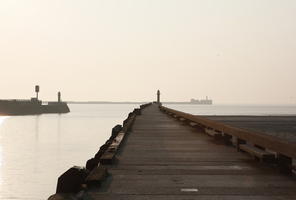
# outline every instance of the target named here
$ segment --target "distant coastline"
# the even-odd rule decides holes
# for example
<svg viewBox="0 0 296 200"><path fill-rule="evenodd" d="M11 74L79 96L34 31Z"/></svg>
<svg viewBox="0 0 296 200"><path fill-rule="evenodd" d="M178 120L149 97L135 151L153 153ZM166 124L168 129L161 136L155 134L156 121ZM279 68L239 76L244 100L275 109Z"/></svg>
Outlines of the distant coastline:
<svg viewBox="0 0 296 200"><path fill-rule="evenodd" d="M68 104L143 104L148 103L148 101L146 102L130 102L128 101L124 102L120 102L104 101L67 101Z"/></svg>
<svg viewBox="0 0 296 200"><path fill-rule="evenodd" d="M107 101L67 101L68 104L144 104L150 102L148 101L138 102L134 101L136 102L128 101L119 102ZM174 102L168 101L170 102L161 102L164 104L182 104L199 105L212 105L210 104L201 104L189 102Z"/></svg>

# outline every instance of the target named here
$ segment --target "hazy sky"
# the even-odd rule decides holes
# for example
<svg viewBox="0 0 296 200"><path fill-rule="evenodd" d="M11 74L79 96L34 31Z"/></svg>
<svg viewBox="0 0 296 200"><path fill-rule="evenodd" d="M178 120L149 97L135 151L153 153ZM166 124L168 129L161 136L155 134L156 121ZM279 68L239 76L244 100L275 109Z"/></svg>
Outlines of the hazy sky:
<svg viewBox="0 0 296 200"><path fill-rule="evenodd" d="M191 98L212 97L215 103L262 104L296 104L296 0L82 0L0 0L0 63L1 71L0 98L28 98L33 95L35 83L41 86L40 97L44 100L56 99L56 92L61 89L64 100L154 100L157 88L161 90L163 100L187 101Z"/></svg>

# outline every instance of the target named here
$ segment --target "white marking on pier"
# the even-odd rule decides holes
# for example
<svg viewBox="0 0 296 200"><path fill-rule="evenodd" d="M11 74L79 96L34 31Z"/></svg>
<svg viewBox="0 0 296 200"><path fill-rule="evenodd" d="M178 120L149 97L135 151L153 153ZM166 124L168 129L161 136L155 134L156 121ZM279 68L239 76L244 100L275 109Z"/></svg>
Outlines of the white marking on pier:
<svg viewBox="0 0 296 200"><path fill-rule="evenodd" d="M196 188L183 188L182 187L181 192L198 192L198 189Z"/></svg>

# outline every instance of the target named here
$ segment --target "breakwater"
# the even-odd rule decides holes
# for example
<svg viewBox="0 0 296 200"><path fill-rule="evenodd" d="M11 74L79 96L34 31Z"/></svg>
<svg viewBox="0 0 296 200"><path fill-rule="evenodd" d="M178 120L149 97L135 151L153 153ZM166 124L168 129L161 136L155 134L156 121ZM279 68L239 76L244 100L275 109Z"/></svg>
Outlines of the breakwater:
<svg viewBox="0 0 296 200"><path fill-rule="evenodd" d="M125 138L131 129L137 115L141 115L141 110L151 105L150 103L140 105L140 108L136 108L128 114L128 117L124 120L122 125L117 125L112 128L111 135L109 139L100 147L97 153L93 157L86 161L85 167L75 166L69 169L60 176L57 183L56 194L49 197L49 200L66 199L76 199L78 194L83 195L83 191L90 188L98 186L109 176L107 168L103 165L108 165L112 164L115 160L115 156Z"/></svg>
<svg viewBox="0 0 296 200"><path fill-rule="evenodd" d="M70 110L66 102L62 102L61 97L61 92L58 92L58 101L51 102L47 102L47 104L43 104L41 100L38 99L38 95L40 90L39 84L35 86L36 97L33 97L29 100L22 99L0 100L0 115L33 115L47 113L66 113L70 112Z"/></svg>
<svg viewBox="0 0 296 200"><path fill-rule="evenodd" d="M273 141L272 137L266 136L262 137L253 133L245 132L206 119L163 107L158 104L151 105L134 111L125 122L122 127L118 126L112 130L123 130L124 125L128 133L120 134L120 131L113 138L100 154L100 162L94 162L96 156L87 162L88 168L93 169L89 172L86 168L71 168L59 178L58 188L61 188L62 182L67 183L68 176L68 184L49 199L164 199L178 199L182 198L197 199L270 199L274 198L283 199L292 199L296 197L296 185L292 175L293 171L292 159L296 157L290 152L296 145L286 143L286 147L282 146L282 141ZM74 191L70 192L66 188L76 182L77 183ZM270 148L269 144L274 144L276 147ZM273 149L272 156L268 148Z"/></svg>
<svg viewBox="0 0 296 200"><path fill-rule="evenodd" d="M47 113L66 113L70 112L70 110L66 102L49 102L46 104L42 104L42 102L41 101L23 100L0 100L0 115L31 115Z"/></svg>

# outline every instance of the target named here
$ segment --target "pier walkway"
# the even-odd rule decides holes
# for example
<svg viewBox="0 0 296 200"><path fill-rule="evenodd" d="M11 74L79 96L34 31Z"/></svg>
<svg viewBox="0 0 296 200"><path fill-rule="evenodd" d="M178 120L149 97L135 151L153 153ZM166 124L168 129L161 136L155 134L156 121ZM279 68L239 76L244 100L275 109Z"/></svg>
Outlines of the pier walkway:
<svg viewBox="0 0 296 200"><path fill-rule="evenodd" d="M97 200L138 200L142 199L157 200L173 200L177 199L188 200L196 199L205 200L249 200L296 199L296 180L290 175L285 175L280 173L276 168L255 160L249 155L245 153L236 151L237 149L226 145L205 134L201 129L191 127L160 111L155 103L142 110L142 114L137 116L132 129L130 133L125 136L124 142L116 156L116 161L111 165L106 165L110 174L100 187L95 187L87 190L84 195L84 199Z"/></svg>

